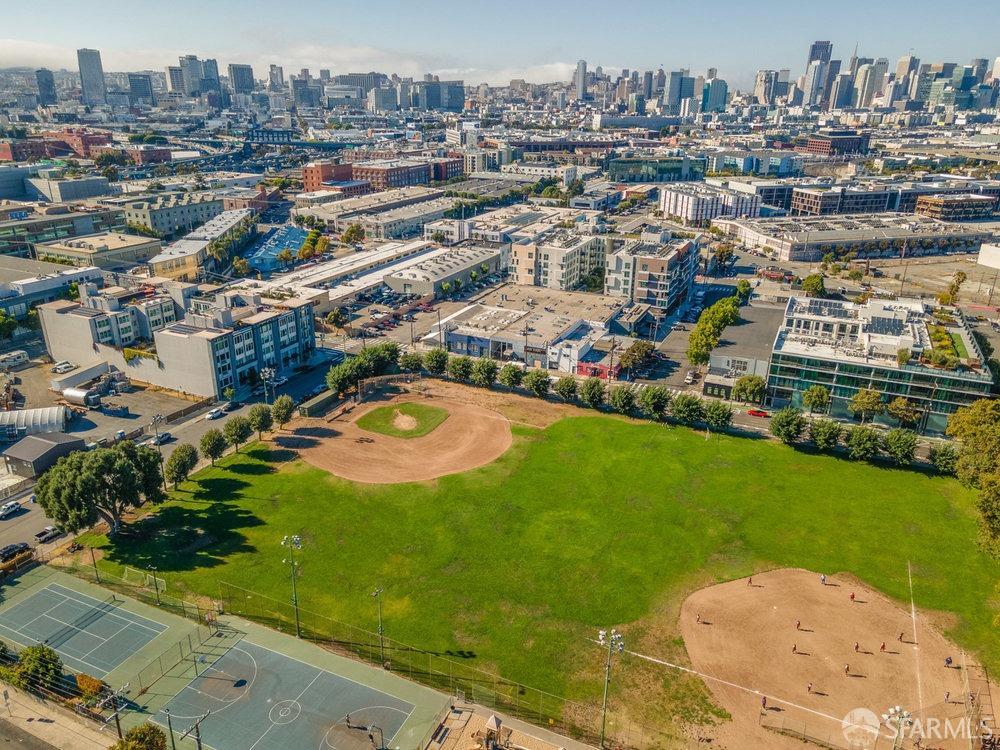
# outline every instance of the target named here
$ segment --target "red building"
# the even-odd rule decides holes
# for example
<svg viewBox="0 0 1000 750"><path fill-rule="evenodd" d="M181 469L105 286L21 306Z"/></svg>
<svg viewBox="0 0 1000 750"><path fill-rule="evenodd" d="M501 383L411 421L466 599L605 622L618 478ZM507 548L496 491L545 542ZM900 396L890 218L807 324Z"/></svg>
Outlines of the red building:
<svg viewBox="0 0 1000 750"><path fill-rule="evenodd" d="M366 195L373 192L371 184L366 180L349 180L345 181L325 183L322 187L323 190L339 193L343 198L351 198Z"/></svg>
<svg viewBox="0 0 1000 750"><path fill-rule="evenodd" d="M40 140L35 139L31 140L9 141L0 142L0 161L27 161L35 159L43 158L49 155L46 142Z"/></svg>
<svg viewBox="0 0 1000 750"><path fill-rule="evenodd" d="M353 164L353 178L359 180L368 180L375 191L385 190L409 186L429 184L432 180L431 175L431 166L427 162L410 160L386 160L381 161L357 162Z"/></svg>
<svg viewBox="0 0 1000 750"><path fill-rule="evenodd" d="M82 129L76 128L42 134L45 139L64 144L75 154L84 158L91 158L91 147L99 145L110 144L112 140L110 135L105 133L95 133Z"/></svg>
<svg viewBox="0 0 1000 750"><path fill-rule="evenodd" d="M351 180L353 176L352 164L342 164L329 161L318 161L305 164L302 169L303 192L313 192L325 189L324 183L333 181L338 182Z"/></svg>
<svg viewBox="0 0 1000 750"><path fill-rule="evenodd" d="M854 130L824 130L809 136L803 150L808 153L830 156L837 155L865 153L869 151L870 137L868 133Z"/></svg>
<svg viewBox="0 0 1000 750"><path fill-rule="evenodd" d="M464 158L457 158L446 157L444 158L437 158L429 160L432 175L431 180L437 182L442 182L453 178L462 176L464 173Z"/></svg>

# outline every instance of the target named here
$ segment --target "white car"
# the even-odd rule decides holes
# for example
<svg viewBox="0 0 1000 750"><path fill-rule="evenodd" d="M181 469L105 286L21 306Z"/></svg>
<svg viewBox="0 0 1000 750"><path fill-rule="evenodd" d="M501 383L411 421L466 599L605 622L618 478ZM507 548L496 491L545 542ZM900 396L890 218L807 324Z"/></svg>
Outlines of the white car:
<svg viewBox="0 0 1000 750"><path fill-rule="evenodd" d="M39 544L48 542L57 538L63 534L62 530L55 526L47 526L33 536Z"/></svg>
<svg viewBox="0 0 1000 750"><path fill-rule="evenodd" d="M10 501L0 506L0 519L4 519L20 511L22 507L19 501Z"/></svg>
<svg viewBox="0 0 1000 750"><path fill-rule="evenodd" d="M281 376L272 381L271 382L272 387L275 388L282 386L288 383L288 378Z"/></svg>
<svg viewBox="0 0 1000 750"><path fill-rule="evenodd" d="M221 418L224 414L223 409L219 408L214 408L207 412L204 419L209 420L213 420Z"/></svg>
<svg viewBox="0 0 1000 750"><path fill-rule="evenodd" d="M51 372L58 374L63 374L69 372L75 368L74 364L68 361L60 361L51 368Z"/></svg>

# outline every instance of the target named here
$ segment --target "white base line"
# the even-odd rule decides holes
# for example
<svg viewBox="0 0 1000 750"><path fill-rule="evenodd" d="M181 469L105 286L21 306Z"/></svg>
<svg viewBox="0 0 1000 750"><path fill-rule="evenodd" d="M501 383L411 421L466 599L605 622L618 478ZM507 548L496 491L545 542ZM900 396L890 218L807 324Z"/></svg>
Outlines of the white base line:
<svg viewBox="0 0 1000 750"><path fill-rule="evenodd" d="M922 690L922 681L920 665L919 641L917 635L917 618L914 600L912 577L911 564L908 560L907 565L909 589L910 595L911 615L913 635L916 673L918 693L918 712L921 719L923 719L923 714L924 702Z"/></svg>
<svg viewBox="0 0 1000 750"><path fill-rule="evenodd" d="M319 678L323 674L325 670L320 669L310 683L291 701L297 703L298 703L299 699L306 693ZM279 724L271 720L271 724L259 738L254 743L248 750L253 750L275 726ZM280 703L286 701L278 701Z"/></svg>

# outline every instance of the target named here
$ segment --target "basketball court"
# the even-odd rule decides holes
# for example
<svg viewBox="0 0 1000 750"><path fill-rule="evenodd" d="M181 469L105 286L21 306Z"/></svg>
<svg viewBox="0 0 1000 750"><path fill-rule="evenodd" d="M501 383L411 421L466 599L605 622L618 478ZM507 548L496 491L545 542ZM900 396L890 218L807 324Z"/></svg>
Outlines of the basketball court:
<svg viewBox="0 0 1000 750"><path fill-rule="evenodd" d="M100 679L104 678L133 654L164 632L168 626L120 608L124 600L111 595L101 600L55 583L49 583L0 613L0 636L23 647L44 643L55 650L67 666Z"/></svg>
<svg viewBox="0 0 1000 750"><path fill-rule="evenodd" d="M394 748L393 739L416 708L413 704L376 689L244 639L213 663L202 665L197 676L154 716L154 721L166 727L168 711L173 729L186 728L204 716L199 728L202 745L218 750L284 750L291 747L312 750L370 750L374 747Z"/></svg>

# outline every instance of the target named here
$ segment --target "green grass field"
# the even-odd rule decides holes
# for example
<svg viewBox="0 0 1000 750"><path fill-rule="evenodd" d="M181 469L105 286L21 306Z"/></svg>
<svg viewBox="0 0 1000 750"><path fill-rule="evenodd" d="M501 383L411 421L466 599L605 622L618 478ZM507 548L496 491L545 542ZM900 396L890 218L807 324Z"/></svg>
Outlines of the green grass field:
<svg viewBox="0 0 1000 750"><path fill-rule="evenodd" d="M375 608L369 592L383 586L386 634L394 639L439 652L464 652L469 662L556 694L592 700L600 696L599 655L588 641L599 627L631 624L631 634L667 633L655 643L661 654L680 651L673 608L694 588L772 567L795 566L828 573L849 572L908 606L907 561L912 561L917 606L955 613L950 635L1000 673L1000 646L995 623L1000 565L977 552L974 495L954 480L805 453L765 440L716 435L601 416L567 418L543 430L514 425L515 445L497 462L472 472L410 485L360 485L334 478L293 458L288 451L253 446L186 481L161 510L158 528L136 540L90 540L106 547L104 565L156 566L173 591L217 595L221 579L288 601L290 592L280 539L286 534L302 534L300 597L304 607L374 630Z"/></svg>
<svg viewBox="0 0 1000 750"><path fill-rule="evenodd" d="M363 415L356 423L360 428L394 437L407 438L413 438L425 435L437 428L449 415L448 411L442 408L414 402L405 402L394 405L379 407ZM412 429L401 429L395 424L397 413L412 418L416 424Z"/></svg>

